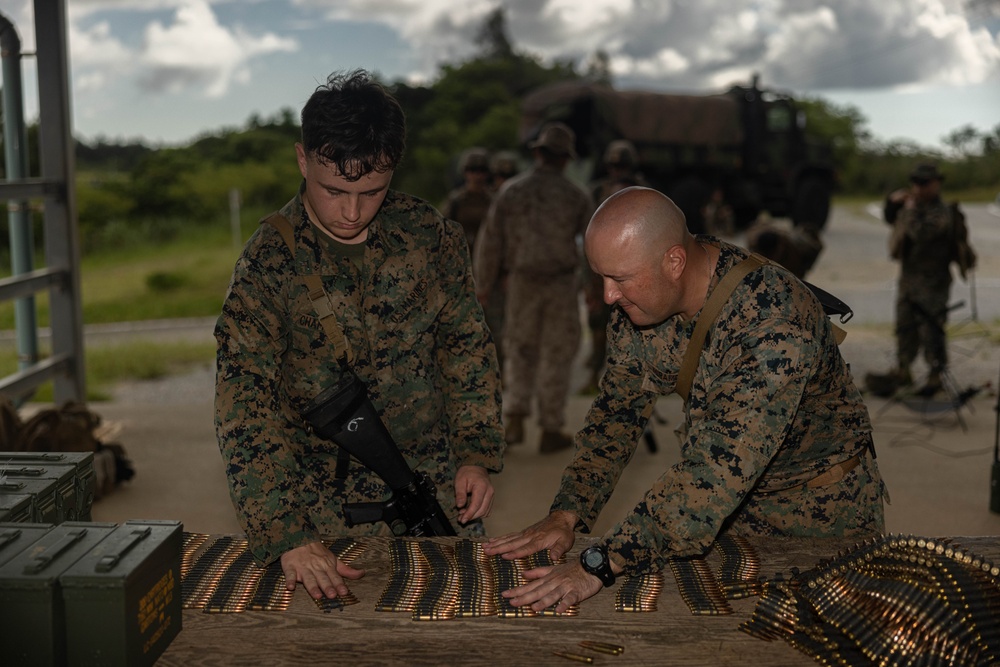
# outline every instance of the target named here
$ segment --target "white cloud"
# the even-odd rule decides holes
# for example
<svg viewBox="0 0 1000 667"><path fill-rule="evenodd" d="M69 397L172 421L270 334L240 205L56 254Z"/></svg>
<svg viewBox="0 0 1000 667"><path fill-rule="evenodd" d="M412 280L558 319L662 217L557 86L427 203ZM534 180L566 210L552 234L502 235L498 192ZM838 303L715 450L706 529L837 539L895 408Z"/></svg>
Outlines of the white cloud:
<svg viewBox="0 0 1000 667"><path fill-rule="evenodd" d="M233 82L245 82L250 78L245 69L249 60L256 56L279 51L294 51L297 47L296 41L267 33L259 37L250 35L240 28L221 27L206 0L187 0L177 10L172 23L166 26L155 20L146 27L142 52L138 57L145 67L140 82L146 90L175 92L191 87L201 87L207 97L218 97L226 93Z"/></svg>
<svg viewBox="0 0 1000 667"><path fill-rule="evenodd" d="M128 66L132 59L132 55L126 47L112 35L109 23L105 21L101 21L86 29L80 28L78 24L70 23L68 28L70 53L73 64L83 69L97 67L102 68Z"/></svg>
<svg viewBox="0 0 1000 667"><path fill-rule="evenodd" d="M775 85L816 89L886 87L944 83L965 84L981 82L998 73L1000 60L996 38L984 29L971 27L962 0L838 0L702 0L696 3L673 0L501 0L455 3L448 0L343 0L328 15L338 20L377 21L396 29L416 52L417 69L425 75L443 60L470 55L475 50L470 40L488 13L502 4L514 45L546 58L569 57L581 63L599 48L609 53L614 74L639 83L708 86L737 73L758 71ZM297 4L319 8L329 5L321 0L294 0Z"/></svg>
<svg viewBox="0 0 1000 667"><path fill-rule="evenodd" d="M919 90L940 86L969 87L1000 80L1000 23L986 12L971 13L968 0L567 0L177 0L67 0L76 114L90 118L111 117L114 105L130 109L132 124L149 123L171 103L211 110L211 120L186 119L189 124L215 121L223 108L240 115L262 103L252 92L265 85L275 93L271 104L297 104L300 87L324 76L315 67L366 66L391 78L416 83L434 79L442 63L462 61L480 50L476 38L486 17L499 5L505 9L508 32L515 47L548 61L568 59L582 66L599 49L605 51L619 87L717 91L759 72L764 86L806 93L833 94L839 91ZM34 0L4 0L3 14L15 21L26 50L34 49L32 18ZM294 69L282 76L264 56L297 51ZM339 41L336 48L315 39L327 33ZM353 32L382 37L362 42Z"/></svg>

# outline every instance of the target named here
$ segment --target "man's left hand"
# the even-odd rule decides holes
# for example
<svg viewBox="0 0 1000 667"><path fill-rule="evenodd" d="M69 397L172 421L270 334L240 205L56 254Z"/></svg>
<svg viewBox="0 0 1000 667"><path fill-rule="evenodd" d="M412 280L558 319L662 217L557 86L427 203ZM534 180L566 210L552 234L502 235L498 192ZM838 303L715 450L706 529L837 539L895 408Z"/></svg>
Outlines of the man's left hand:
<svg viewBox="0 0 1000 667"><path fill-rule="evenodd" d="M458 519L461 524L465 524L476 519L489 516L492 508L495 492L488 473L483 467L469 465L458 467L455 479L455 496L456 506L459 510Z"/></svg>
<svg viewBox="0 0 1000 667"><path fill-rule="evenodd" d="M535 568L524 572L524 576L528 583L502 592L503 597L508 599L511 605L517 607L529 605L537 613L554 605L557 613L565 612L569 607L593 596L601 590L603 584L597 577L586 572L578 562L554 566Z"/></svg>

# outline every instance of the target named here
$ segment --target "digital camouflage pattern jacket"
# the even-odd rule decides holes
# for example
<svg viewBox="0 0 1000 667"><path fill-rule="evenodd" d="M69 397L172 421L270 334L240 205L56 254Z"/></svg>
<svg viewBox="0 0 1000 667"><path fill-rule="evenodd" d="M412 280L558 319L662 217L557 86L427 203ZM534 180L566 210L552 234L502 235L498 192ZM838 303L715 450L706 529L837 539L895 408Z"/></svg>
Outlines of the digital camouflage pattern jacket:
<svg viewBox="0 0 1000 667"><path fill-rule="evenodd" d="M754 270L735 289L708 334L686 405L680 462L665 472L632 511L603 538L611 554L631 572L664 569L668 557L704 554L719 533L808 536L877 534L883 530L882 482L871 453L871 427L868 413L835 340L831 323L811 291L782 267L770 264ZM576 456L565 471L552 510L568 510L580 517L582 531L593 525L635 449L658 396L674 393L679 367L699 315L686 322L678 315L654 327L635 327L620 308L615 307L609 329L608 366L597 397L576 440ZM709 237L698 238L721 248L709 295L723 275L748 254L745 250ZM862 461L838 483L812 490L802 484L858 453Z"/></svg>
<svg viewBox="0 0 1000 667"><path fill-rule="evenodd" d="M900 208L894 220L889 242L890 258L901 262L900 290L919 296L924 289L948 290L952 281L950 263L956 261L964 278L967 269L975 265L975 257L968 245L967 233L964 218L957 206L950 206L939 200ZM959 255L959 247L972 255L971 260Z"/></svg>
<svg viewBox="0 0 1000 667"><path fill-rule="evenodd" d="M499 376L495 352L474 293L468 248L461 228L420 200L391 190L369 229L362 267L333 251L330 239L306 217L299 195L280 211L293 225L296 241L294 259L276 228L263 223L248 242L237 263L217 326L216 429L234 504L256 559L267 564L286 551L326 536L386 531L384 526L368 525L347 529L340 506L345 502L386 500L388 493L381 480L352 458L347 480L335 477L338 447L306 429L300 412L320 391L341 379L340 350L334 349L316 316L301 275L319 274L354 355L353 370L366 383L371 399L411 468L427 472L437 485L439 502L455 524L454 473L460 465L476 465L496 473L503 467Z"/></svg>
<svg viewBox="0 0 1000 667"><path fill-rule="evenodd" d="M475 277L480 286L493 286L504 271L538 277L572 274L581 269L582 258L577 239L585 230L594 210L589 195L567 178L560 169L547 165L539 165L506 181L495 197L476 246Z"/></svg>

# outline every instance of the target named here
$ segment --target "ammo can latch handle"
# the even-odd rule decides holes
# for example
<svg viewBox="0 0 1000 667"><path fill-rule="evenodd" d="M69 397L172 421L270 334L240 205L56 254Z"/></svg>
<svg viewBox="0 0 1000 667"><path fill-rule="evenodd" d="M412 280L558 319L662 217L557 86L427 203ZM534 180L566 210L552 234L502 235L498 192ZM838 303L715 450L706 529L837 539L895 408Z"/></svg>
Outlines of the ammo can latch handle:
<svg viewBox="0 0 1000 667"><path fill-rule="evenodd" d="M22 532L20 529L10 529L0 533L0 549L4 548L15 541L20 536Z"/></svg>
<svg viewBox="0 0 1000 667"><path fill-rule="evenodd" d="M4 473L9 477L40 477L47 472L45 468L35 467L23 466L20 468L8 468Z"/></svg>
<svg viewBox="0 0 1000 667"><path fill-rule="evenodd" d="M132 548L151 534L151 527L133 530L130 535L130 539L120 547L117 553L108 554L100 558L95 567L95 571L105 573L111 571Z"/></svg>
<svg viewBox="0 0 1000 667"><path fill-rule="evenodd" d="M87 529L81 529L68 532L59 541L36 556L24 566L24 574L36 574L42 571L47 567L61 554L82 539L87 533Z"/></svg>

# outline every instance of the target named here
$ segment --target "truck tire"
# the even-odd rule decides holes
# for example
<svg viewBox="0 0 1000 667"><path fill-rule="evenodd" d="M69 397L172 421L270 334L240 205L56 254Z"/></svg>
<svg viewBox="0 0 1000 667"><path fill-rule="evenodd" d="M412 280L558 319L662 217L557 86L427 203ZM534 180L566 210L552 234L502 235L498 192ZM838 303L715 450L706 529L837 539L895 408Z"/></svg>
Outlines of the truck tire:
<svg viewBox="0 0 1000 667"><path fill-rule="evenodd" d="M709 203L711 196L711 189L708 184L697 178L685 178L669 188L667 194L685 215L688 230L693 234L705 234L704 208Z"/></svg>
<svg viewBox="0 0 1000 667"><path fill-rule="evenodd" d="M791 219L795 225L811 224L819 229L823 229L827 222L830 210L832 193L832 185L828 179L820 176L810 176L803 179L797 187L793 203Z"/></svg>

